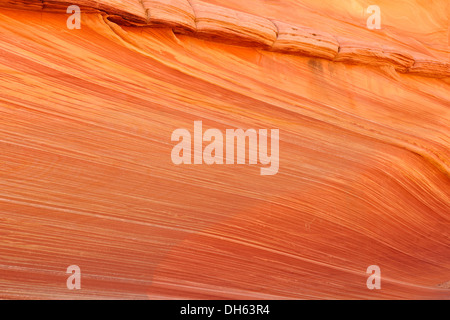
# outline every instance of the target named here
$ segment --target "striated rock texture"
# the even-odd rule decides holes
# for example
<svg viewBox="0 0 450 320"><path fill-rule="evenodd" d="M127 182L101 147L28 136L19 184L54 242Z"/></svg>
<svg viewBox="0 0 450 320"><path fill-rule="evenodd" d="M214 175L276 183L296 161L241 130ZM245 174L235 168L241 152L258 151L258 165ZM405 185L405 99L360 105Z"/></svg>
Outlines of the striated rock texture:
<svg viewBox="0 0 450 320"><path fill-rule="evenodd" d="M285 1L153 0L133 1L0 1L0 299L89 299L112 298L135 299L185 298L252 299L450 299L450 102L448 1L379 1L383 17L381 30L366 29L368 1ZM257 165L173 165L171 133L180 127L193 131L194 121L202 120L204 129L280 129L280 167L277 175L261 176ZM67 290L65 270L71 265L79 265L82 275L81 290ZM81 30L68 30L66 9L72 3L82 7ZM366 268L372 264L381 267L381 290L368 290Z"/></svg>
<svg viewBox="0 0 450 320"><path fill-rule="evenodd" d="M106 15L109 21L116 22L122 25L171 28L174 32L188 34L204 39L242 46L248 46L285 53L303 55L349 63L393 67L397 72L418 74L427 77L441 78L450 77L450 59L447 45L445 49L434 46L434 54L441 56L441 60L432 56L430 51L422 47L414 48L398 40L403 46L394 47L382 43L393 36L389 33L385 33L385 39L374 38L380 42L372 42L375 33L363 35L368 38L363 42L343 37L336 37L319 29L328 27L320 24L318 29L290 24L218 5L196 0L121 0L83 1L69 2L65 0L53 0L49 2L41 2L41 0L29 0L25 3L11 0L0 0L0 6L8 8L16 8L34 10L62 11L74 3L80 6L85 13L98 12ZM450 26L447 15L439 25L437 33L445 32L445 28L441 24L449 25L449 35L438 40L450 42ZM443 9L441 12L450 14L450 6L442 1L442 4L436 4L435 8ZM294 10L296 18L306 18L301 13L307 11L304 6L300 5L301 10ZM359 28L353 27L343 32L361 36ZM258 8L266 8L257 0L252 0ZM316 25L322 19L308 20L311 25ZM279 10L269 12L269 16L279 16ZM330 7L338 11L346 6L333 7L330 2ZM310 11L307 17L318 14ZM247 10L255 11L255 7L247 8ZM416 47L419 39L414 39ZM413 49L415 57L410 54ZM365 17L359 17L362 22ZM287 15L288 19L293 17Z"/></svg>

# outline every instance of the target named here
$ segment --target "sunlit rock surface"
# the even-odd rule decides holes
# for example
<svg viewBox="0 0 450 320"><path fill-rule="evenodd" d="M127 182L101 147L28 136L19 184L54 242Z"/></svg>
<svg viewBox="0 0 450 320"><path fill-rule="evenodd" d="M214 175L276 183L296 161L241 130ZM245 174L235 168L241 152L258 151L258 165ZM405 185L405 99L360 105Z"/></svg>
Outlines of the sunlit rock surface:
<svg viewBox="0 0 450 320"><path fill-rule="evenodd" d="M54 299L105 298L144 299L169 298L321 299L336 298L363 299L449 299L450 264L449 11L448 1L377 1L382 10L382 30L366 29L368 1L237 1L157 0L129 1L0 1L0 298ZM203 129L280 129L280 167L277 175L260 176L260 165L173 165L171 133L178 128L192 129L196 120L203 121ZM67 290L65 268L78 264L82 273L82 290ZM73 3L82 7L81 30L68 30L66 8ZM381 266L381 290L368 290L366 268L371 265Z"/></svg>

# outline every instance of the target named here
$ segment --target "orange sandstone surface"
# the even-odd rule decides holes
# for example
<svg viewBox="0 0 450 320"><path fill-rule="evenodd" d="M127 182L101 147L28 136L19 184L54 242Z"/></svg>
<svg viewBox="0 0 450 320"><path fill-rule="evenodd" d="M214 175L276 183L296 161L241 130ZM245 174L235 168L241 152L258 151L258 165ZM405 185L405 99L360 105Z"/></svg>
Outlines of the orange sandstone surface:
<svg viewBox="0 0 450 320"><path fill-rule="evenodd" d="M450 92L449 3L445 0L376 1L382 11L382 27L378 30L368 30L366 8L375 2L363 0L346 1L182 0L76 0L72 1L0 0L0 299L450 299ZM172 132L181 127L193 132L194 121L201 121L206 129L279 129L279 172L265 177L256 165L175 165L171 160ZM68 290L66 268L72 264L81 268L81 290ZM381 290L368 290L366 268L377 264L381 270ZM81 7L81 29L67 29L68 5Z"/></svg>

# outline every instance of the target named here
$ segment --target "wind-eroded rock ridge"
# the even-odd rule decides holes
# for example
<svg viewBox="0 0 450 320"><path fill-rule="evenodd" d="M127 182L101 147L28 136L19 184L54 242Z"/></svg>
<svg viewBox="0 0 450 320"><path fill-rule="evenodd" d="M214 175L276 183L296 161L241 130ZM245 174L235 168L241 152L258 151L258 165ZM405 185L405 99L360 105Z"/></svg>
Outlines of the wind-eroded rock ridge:
<svg viewBox="0 0 450 320"><path fill-rule="evenodd" d="M107 15L108 19L118 24L142 27L161 27L172 28L175 32L189 35L208 40L243 46L249 46L286 54L303 55L351 64L361 64L379 67L384 66L393 67L397 72L414 74L426 77L441 78L450 77L450 62L419 54L415 56L398 48L388 47L375 43L368 43L331 34L305 26L293 25L283 22L227 8L197 0L75 0L71 1L63 0L0 0L0 7L30 10L44 10L57 11L64 10L71 5L78 5L84 13L95 12L101 12Z"/></svg>

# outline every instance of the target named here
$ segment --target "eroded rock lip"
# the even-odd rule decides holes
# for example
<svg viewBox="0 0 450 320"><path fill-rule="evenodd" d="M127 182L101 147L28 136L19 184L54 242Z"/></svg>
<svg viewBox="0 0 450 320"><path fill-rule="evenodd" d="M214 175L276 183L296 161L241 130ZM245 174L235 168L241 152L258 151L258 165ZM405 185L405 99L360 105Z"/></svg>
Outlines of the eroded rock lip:
<svg viewBox="0 0 450 320"><path fill-rule="evenodd" d="M272 48L273 51L292 54L308 55L309 56L318 57L330 60L334 59L338 53L339 49L339 43L332 35L325 32L321 32L311 28L291 25L280 21L273 21L277 28L278 32L277 38Z"/></svg>
<svg viewBox="0 0 450 320"><path fill-rule="evenodd" d="M450 62L439 61L435 59L431 58L426 58L422 57L420 58L416 58L414 64L410 67L408 71L412 74L417 74L423 76L431 77L436 78L443 78L450 77Z"/></svg>
<svg viewBox="0 0 450 320"><path fill-rule="evenodd" d="M175 32L187 34L208 40L243 46L250 46L287 54L300 55L306 55L351 64L371 65L376 67L389 66L402 73L409 73L427 77L442 78L449 77L449 61L440 61L432 57L422 57L416 62L410 53L400 49L376 43L364 42L349 38L331 34L305 26L298 26L240 11L198 0L78 0L71 2L64 0L41 1L37 0L0 0L0 6L32 10L64 11L69 5L75 4L80 6L86 12L101 12L109 16L109 20L122 25L142 27L161 27L172 28Z"/></svg>
<svg viewBox="0 0 450 320"><path fill-rule="evenodd" d="M217 40L228 43L268 48L272 47L277 37L277 32L276 28L272 22L265 18L213 5L197 0L190 0L196 16L196 23L197 27L196 34L200 37L217 41Z"/></svg>
<svg viewBox="0 0 450 320"><path fill-rule="evenodd" d="M142 3L146 11L148 19L148 23L155 26L167 27L190 32L196 32L195 14L188 0L142 0Z"/></svg>
<svg viewBox="0 0 450 320"><path fill-rule="evenodd" d="M402 53L395 49L375 44L368 45L367 43L355 41L350 39L339 38L339 52L336 57L335 61L353 64L364 64L382 66L391 65L398 71L404 73L408 71L414 64L414 60L413 56L407 53Z"/></svg>

